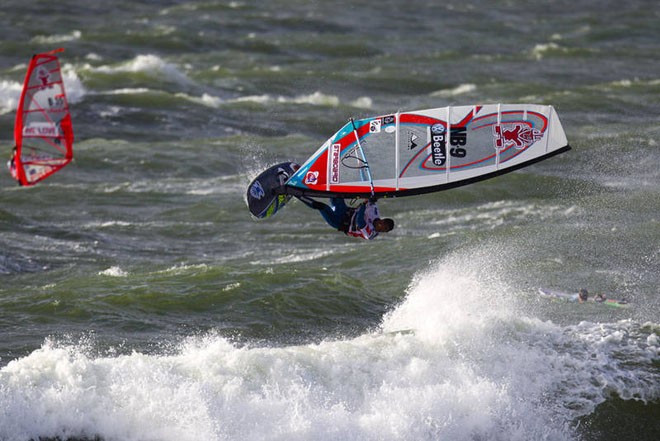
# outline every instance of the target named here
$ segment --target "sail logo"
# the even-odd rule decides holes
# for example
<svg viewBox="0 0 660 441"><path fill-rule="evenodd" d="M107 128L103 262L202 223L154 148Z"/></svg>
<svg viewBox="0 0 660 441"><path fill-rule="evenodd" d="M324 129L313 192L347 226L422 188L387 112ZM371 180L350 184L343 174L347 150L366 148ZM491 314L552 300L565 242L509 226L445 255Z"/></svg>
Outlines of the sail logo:
<svg viewBox="0 0 660 441"><path fill-rule="evenodd" d="M370 120L369 129L369 133L380 133L381 131L381 125L382 123L380 118L379 118L371 121Z"/></svg>
<svg viewBox="0 0 660 441"><path fill-rule="evenodd" d="M503 149L513 147L517 149L523 149L531 145L543 137L543 133L539 130L522 123L517 123L513 124L509 124L505 129L502 125L497 125L493 126L493 131L495 146L498 149Z"/></svg>
<svg viewBox="0 0 660 441"><path fill-rule="evenodd" d="M46 86L49 84L50 74L45 68L41 67L38 70L37 74L38 78L41 83L42 86Z"/></svg>
<svg viewBox="0 0 660 441"><path fill-rule="evenodd" d="M331 157L330 168L330 182L333 184L338 184L340 181L340 160L341 144L334 144L331 146L330 159Z"/></svg>
<svg viewBox="0 0 660 441"><path fill-rule="evenodd" d="M262 186L259 181L255 181L255 182L250 188L250 195L254 198L258 200L260 200L265 196L265 192Z"/></svg>
<svg viewBox="0 0 660 441"><path fill-rule="evenodd" d="M52 97L48 97L48 104L49 110L53 112L58 111L62 111L66 110L66 100L64 94L59 94Z"/></svg>
<svg viewBox="0 0 660 441"><path fill-rule="evenodd" d="M413 150L418 147L418 137L415 133L411 132L409 132L408 137L408 148L409 150Z"/></svg>
<svg viewBox="0 0 660 441"><path fill-rule="evenodd" d="M24 126L23 131L23 136L37 136L41 137L45 136L54 137L59 136L59 130L56 124L45 122L33 122L28 125Z"/></svg>
<svg viewBox="0 0 660 441"><path fill-rule="evenodd" d="M304 183L307 185L314 185L318 183L318 179L319 173L318 171L308 171L305 177Z"/></svg>
<svg viewBox="0 0 660 441"><path fill-rule="evenodd" d="M443 124L437 123L430 126L431 139L430 146L431 144L432 161L435 166L443 166L446 161L446 130Z"/></svg>

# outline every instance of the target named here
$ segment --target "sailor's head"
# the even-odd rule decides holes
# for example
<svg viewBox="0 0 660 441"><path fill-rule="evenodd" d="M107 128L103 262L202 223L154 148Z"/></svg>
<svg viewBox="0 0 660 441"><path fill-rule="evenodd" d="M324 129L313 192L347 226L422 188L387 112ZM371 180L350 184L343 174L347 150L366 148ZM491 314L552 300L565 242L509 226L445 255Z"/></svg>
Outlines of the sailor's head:
<svg viewBox="0 0 660 441"><path fill-rule="evenodd" d="M581 300L586 301L588 298L588 292L586 289L582 288L583 289L580 289L578 294L580 299Z"/></svg>
<svg viewBox="0 0 660 441"><path fill-rule="evenodd" d="M380 233L384 232L388 232L392 230L394 227L394 222L391 218L387 218L381 219L379 218L374 220L373 224L375 228L376 231Z"/></svg>

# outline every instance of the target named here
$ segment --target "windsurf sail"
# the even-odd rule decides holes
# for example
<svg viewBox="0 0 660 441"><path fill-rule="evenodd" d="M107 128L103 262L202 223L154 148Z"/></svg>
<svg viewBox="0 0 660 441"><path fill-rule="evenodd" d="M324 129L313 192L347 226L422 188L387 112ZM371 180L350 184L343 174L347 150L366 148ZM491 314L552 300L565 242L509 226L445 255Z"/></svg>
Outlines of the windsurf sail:
<svg viewBox="0 0 660 441"><path fill-rule="evenodd" d="M492 104L488 105L449 107L396 113L350 121L325 142L291 177L279 191L296 196L378 198L408 196L449 189L494 177L532 164L570 149L558 116L552 106L521 104Z"/></svg>
<svg viewBox="0 0 660 441"><path fill-rule="evenodd" d="M16 114L14 133L15 145L14 152L9 164L11 175L22 185L29 186L41 181L66 166L73 159L73 146L74 136L69 109L58 58L56 54L64 50L57 49L50 52L33 55L28 67Z"/></svg>

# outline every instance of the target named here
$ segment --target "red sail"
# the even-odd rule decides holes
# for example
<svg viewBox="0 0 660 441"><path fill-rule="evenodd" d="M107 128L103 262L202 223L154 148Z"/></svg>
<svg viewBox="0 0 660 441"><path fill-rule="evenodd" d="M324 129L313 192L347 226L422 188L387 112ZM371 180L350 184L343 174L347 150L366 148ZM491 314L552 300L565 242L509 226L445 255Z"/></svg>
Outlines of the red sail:
<svg viewBox="0 0 660 441"><path fill-rule="evenodd" d="M57 49L53 51L34 55L29 63L16 115L14 136L15 140L15 150L10 165L10 172L20 185L32 185L55 173L67 165L73 158L73 145L74 137L68 103L64 87L59 61L56 55L64 49Z"/></svg>

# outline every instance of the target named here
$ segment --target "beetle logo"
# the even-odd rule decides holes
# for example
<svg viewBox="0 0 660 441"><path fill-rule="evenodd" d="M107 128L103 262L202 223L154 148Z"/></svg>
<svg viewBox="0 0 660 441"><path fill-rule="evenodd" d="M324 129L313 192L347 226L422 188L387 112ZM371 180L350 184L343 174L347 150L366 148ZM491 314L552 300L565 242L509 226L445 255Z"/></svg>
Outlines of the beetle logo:
<svg viewBox="0 0 660 441"><path fill-rule="evenodd" d="M445 134L446 130L443 124L437 123L430 126L431 138L431 145L432 161L435 166L443 166L446 161L446 141Z"/></svg>

